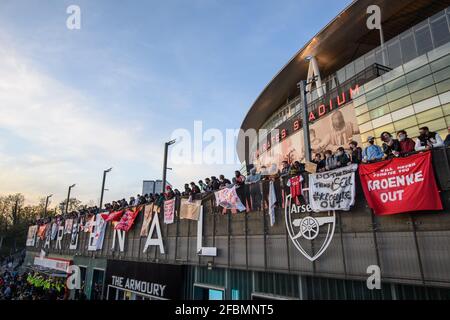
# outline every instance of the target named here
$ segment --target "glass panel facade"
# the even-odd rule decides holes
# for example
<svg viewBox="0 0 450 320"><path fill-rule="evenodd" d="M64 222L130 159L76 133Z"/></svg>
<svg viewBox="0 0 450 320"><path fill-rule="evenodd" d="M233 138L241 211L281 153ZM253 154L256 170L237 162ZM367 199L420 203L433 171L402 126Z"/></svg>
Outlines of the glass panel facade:
<svg viewBox="0 0 450 320"><path fill-rule="evenodd" d="M409 62L401 68L397 68L395 72L384 74L382 86L376 88L358 98L367 102L356 109L358 123L362 128L362 140L365 145L368 134L378 139L376 143L381 143L379 139L381 132L388 131L395 135L400 130L405 129L410 137L414 138L418 136L419 127L427 126L433 131L445 133L450 121L450 103L440 105L440 101L446 100L436 98L429 101L424 101L450 91L450 46L445 54L430 62L427 57L432 55L423 55ZM391 123L382 122L379 127L374 126L381 121L372 121L390 114L392 119ZM399 70L407 70L406 75L399 74ZM362 125L367 123L371 120L373 125ZM387 100L389 104L381 104ZM384 91L384 95L378 95Z"/></svg>
<svg viewBox="0 0 450 320"><path fill-rule="evenodd" d="M384 59L381 47L376 48L346 65L334 74L321 79L328 92L376 63L383 64L393 70L361 86L359 95L354 101L356 115L360 124L366 123L372 119L403 108L450 90L450 8L447 8L386 42L384 48ZM300 111L299 96L288 102L266 121L262 128L272 130L288 119L298 115ZM313 90L311 94L312 99L317 96L317 91Z"/></svg>

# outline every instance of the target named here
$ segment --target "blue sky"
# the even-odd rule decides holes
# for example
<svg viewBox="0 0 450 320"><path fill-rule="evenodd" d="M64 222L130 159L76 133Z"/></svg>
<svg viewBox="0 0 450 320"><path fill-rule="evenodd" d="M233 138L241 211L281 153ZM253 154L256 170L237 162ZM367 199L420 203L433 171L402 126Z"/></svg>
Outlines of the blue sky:
<svg viewBox="0 0 450 320"><path fill-rule="evenodd" d="M0 5L0 184L0 195L22 192L31 204L47 194L54 193L53 205L64 199L69 184L78 183L72 194L81 200L98 202L103 170L112 166L113 170L108 176L105 200L109 201L139 193L144 179L161 179L163 144L177 127L192 130L194 120L202 120L204 129L215 128L222 130L239 127L248 109L265 86L288 60L315 34L352 1L346 0L258 0L121 1L1 0ZM204 166L187 164L174 166L167 179L178 187L187 182L222 173L230 176L236 166L224 165ZM81 8L81 30L66 29L66 8L73 3Z"/></svg>

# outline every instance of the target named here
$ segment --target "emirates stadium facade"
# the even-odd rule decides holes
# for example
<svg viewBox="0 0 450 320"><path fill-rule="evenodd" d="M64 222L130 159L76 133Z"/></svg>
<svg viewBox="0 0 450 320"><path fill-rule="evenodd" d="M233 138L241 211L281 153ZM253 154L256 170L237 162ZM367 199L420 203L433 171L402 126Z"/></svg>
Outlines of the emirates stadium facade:
<svg viewBox="0 0 450 320"><path fill-rule="evenodd" d="M164 224L164 215L154 215L159 222L162 243L153 242L142 236L143 215L138 216L132 229L125 234L120 234L107 224L102 246L92 248L90 232L77 233L76 243L63 232L59 241L32 241L28 242L25 266L34 269L65 271L65 263L81 266L82 289L89 298L101 298L93 295L94 287L100 286L102 299L230 299L450 299L450 149L440 148L432 151L434 172L443 209L376 217L369 206L360 185L356 184L355 204L349 212L337 212L331 235L323 228L317 237L303 247L313 255L322 250L324 241L329 241L317 259L302 253L290 238L285 210L277 208L272 222L265 207L242 214L221 214L213 204L214 195L204 195L202 216L199 221L181 220L177 215L173 224ZM368 136L379 137L383 131L394 133L405 128L410 137L416 137L420 127L425 126L445 137L450 123L450 1L412 0L393 1L383 0L356 0L346 8L299 51L270 82L252 105L241 126L244 131L250 129L266 129L269 133L262 143L240 136L246 148L238 148L239 159L247 165L264 166L279 165L282 160L300 160L304 158L301 100L297 83L307 79L311 63L322 83L312 85L307 97L312 151L317 152L347 145L350 139L357 141L363 146ZM366 25L367 9L370 5L379 5L385 43L381 47L379 30L369 30ZM367 280L378 266L381 277L381 288L369 288ZM273 129L279 129L280 136L269 135ZM39 256L42 249L46 256Z"/></svg>

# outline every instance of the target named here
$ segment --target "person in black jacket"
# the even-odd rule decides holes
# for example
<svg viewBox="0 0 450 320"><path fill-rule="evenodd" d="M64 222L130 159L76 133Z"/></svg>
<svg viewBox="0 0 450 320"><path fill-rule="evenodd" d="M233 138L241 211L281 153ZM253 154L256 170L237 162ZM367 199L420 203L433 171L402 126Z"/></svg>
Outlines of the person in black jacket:
<svg viewBox="0 0 450 320"><path fill-rule="evenodd" d="M224 177L224 175L220 175L219 178L220 183L219 188L220 189L222 189L226 187L231 184L230 180L229 180Z"/></svg>
<svg viewBox="0 0 450 320"><path fill-rule="evenodd" d="M359 146L358 148L358 143L355 141L351 141L349 145L351 152L350 157L351 155L351 163L355 164L359 164L361 163L363 158L362 154L362 150Z"/></svg>
<svg viewBox="0 0 450 320"><path fill-rule="evenodd" d="M346 153L343 147L339 147L337 150L336 156L336 163L338 168L344 167L348 165L351 162L349 157Z"/></svg>
<svg viewBox="0 0 450 320"><path fill-rule="evenodd" d="M219 190L220 186L220 181L214 176L212 176L211 179L211 185L212 191L216 191Z"/></svg>
<svg viewBox="0 0 450 320"><path fill-rule="evenodd" d="M326 160L322 159L322 155L319 153L317 153L312 161L314 163L317 165L316 172L321 172L321 171L325 166L325 161Z"/></svg>
<svg viewBox="0 0 450 320"><path fill-rule="evenodd" d="M400 149L400 144L399 140L395 139L393 139L392 135L388 132L383 132L380 137L383 142L382 148L384 153L385 154L384 159L391 159L395 157L399 156L401 148Z"/></svg>

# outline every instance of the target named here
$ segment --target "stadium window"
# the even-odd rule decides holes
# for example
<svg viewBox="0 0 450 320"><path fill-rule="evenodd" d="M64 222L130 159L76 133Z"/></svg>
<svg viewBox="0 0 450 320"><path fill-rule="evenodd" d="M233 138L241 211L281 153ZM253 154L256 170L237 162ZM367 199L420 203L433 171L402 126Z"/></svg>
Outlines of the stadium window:
<svg viewBox="0 0 450 320"><path fill-rule="evenodd" d="M365 69L364 57L362 57L358 59L355 62L355 74L357 74Z"/></svg>
<svg viewBox="0 0 450 320"><path fill-rule="evenodd" d="M371 119L374 119L380 117L389 113L390 113L390 110L388 105L385 105L381 107L370 111L370 115Z"/></svg>
<svg viewBox="0 0 450 320"><path fill-rule="evenodd" d="M434 84L434 80L432 75L430 75L425 77L408 84L408 87L411 93L415 92L422 89Z"/></svg>
<svg viewBox="0 0 450 320"><path fill-rule="evenodd" d="M428 52L432 50L433 46L430 29L429 26L428 21L425 21L425 22L415 28L415 37L419 56Z"/></svg>
<svg viewBox="0 0 450 320"><path fill-rule="evenodd" d="M410 83L416 81L416 80L424 77L431 74L431 70L429 65L428 64L426 65L421 67L417 69L406 74L406 79L408 83Z"/></svg>
<svg viewBox="0 0 450 320"><path fill-rule="evenodd" d="M369 110L373 110L383 105L388 103L386 95L383 95L367 103Z"/></svg>
<svg viewBox="0 0 450 320"><path fill-rule="evenodd" d="M414 116L411 116L404 119L394 122L394 126L397 132L404 129L405 128L416 126L418 125L417 120L418 119ZM408 133L409 135L409 132Z"/></svg>
<svg viewBox="0 0 450 320"><path fill-rule="evenodd" d="M390 132L391 134L395 133L394 125L391 122L390 124L380 127L374 130L375 138L379 138L382 132Z"/></svg>
<svg viewBox="0 0 450 320"><path fill-rule="evenodd" d="M450 116L450 103L448 103L442 106L442 107L444 115L448 116L449 114Z"/></svg>
<svg viewBox="0 0 450 320"><path fill-rule="evenodd" d="M433 75L435 83L437 83L447 79L450 78L450 67L448 67L446 68L441 70L434 73Z"/></svg>
<svg viewBox="0 0 450 320"><path fill-rule="evenodd" d="M393 91L401 87L406 85L406 78L403 76L400 77L392 81L385 83L385 91L388 93Z"/></svg>
<svg viewBox="0 0 450 320"><path fill-rule="evenodd" d="M437 91L435 86L433 85L429 87L410 94L413 103L416 103L429 98L433 96L437 95Z"/></svg>
<svg viewBox="0 0 450 320"><path fill-rule="evenodd" d="M362 115L357 117L358 124L360 125L365 123L371 120L371 115L370 113L366 113Z"/></svg>
<svg viewBox="0 0 450 320"><path fill-rule="evenodd" d="M438 60L436 60L430 63L431 68L433 72L435 72L444 68L450 65L450 55L446 55Z"/></svg>
<svg viewBox="0 0 450 320"><path fill-rule="evenodd" d="M354 63L351 63L347 65L345 69L346 73L346 79L348 79L352 78L355 74L355 68Z"/></svg>
<svg viewBox="0 0 450 320"><path fill-rule="evenodd" d="M420 122L422 123L431 121L443 117L443 112L441 107L437 107L430 110L420 113L416 115Z"/></svg>
<svg viewBox="0 0 450 320"><path fill-rule="evenodd" d="M450 42L450 33L449 28L445 14L442 11L437 18L434 17L430 19L431 30L435 47L438 47L448 42Z"/></svg>
<svg viewBox="0 0 450 320"><path fill-rule="evenodd" d="M419 122L419 127L426 126L427 126L433 130L434 131L438 131L442 130L446 128L446 122L444 118L440 118L442 119L438 119L428 122L422 122L424 123ZM420 119L419 120L420 122Z"/></svg>
<svg viewBox="0 0 450 320"><path fill-rule="evenodd" d="M403 63L410 61L418 56L414 39L413 35L411 31L408 31L408 32L401 36L400 35L400 40L402 56Z"/></svg>
<svg viewBox="0 0 450 320"><path fill-rule="evenodd" d="M391 111L393 111L398 110L404 107L408 106L412 104L411 98L408 94L407 96L404 96L404 97L389 103L389 104Z"/></svg>
<svg viewBox="0 0 450 320"><path fill-rule="evenodd" d="M370 53L365 56L365 63L366 67L368 67L374 64L375 62L375 56L374 52L368 52Z"/></svg>
<svg viewBox="0 0 450 320"><path fill-rule="evenodd" d="M389 44L388 44L387 48L389 60L389 65L391 68L395 68L401 65L402 63L402 58L400 46L400 43L398 39L394 39L396 40Z"/></svg>
<svg viewBox="0 0 450 320"><path fill-rule="evenodd" d="M439 94L444 93L450 90L450 79L447 79L447 80L437 83L436 86L437 90Z"/></svg>
<svg viewBox="0 0 450 320"><path fill-rule="evenodd" d="M391 102L392 102L404 96L409 94L409 90L407 86L405 86L398 89L387 94L388 101Z"/></svg>
<svg viewBox="0 0 450 320"><path fill-rule="evenodd" d="M418 136L419 136L419 126L415 126L407 128L404 130L409 134L407 135L411 138L414 138Z"/></svg>
<svg viewBox="0 0 450 320"><path fill-rule="evenodd" d="M356 116L360 115L364 113L368 112L369 109L368 108L366 104L364 104L362 105L357 108L355 108L355 112Z"/></svg>

